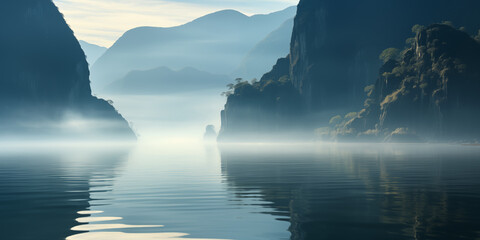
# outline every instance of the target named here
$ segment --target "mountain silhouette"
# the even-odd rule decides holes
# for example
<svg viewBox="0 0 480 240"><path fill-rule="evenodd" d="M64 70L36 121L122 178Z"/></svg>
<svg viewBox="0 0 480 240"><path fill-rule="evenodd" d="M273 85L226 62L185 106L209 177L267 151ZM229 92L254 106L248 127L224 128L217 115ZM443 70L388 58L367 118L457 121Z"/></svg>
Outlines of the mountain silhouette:
<svg viewBox="0 0 480 240"><path fill-rule="evenodd" d="M107 93L124 94L159 94L183 92L188 91L212 89L222 89L227 85L230 79L229 76L213 74L195 69L190 67L184 68L178 71L174 71L166 67L160 67L151 70L141 71L133 71L129 73L123 78L113 82L106 87L104 91Z"/></svg>
<svg viewBox="0 0 480 240"><path fill-rule="evenodd" d="M270 69L273 64L280 58L285 56L289 53L289 49L294 21L292 17L286 21L277 29L272 32L264 39L253 48L243 60L240 66L235 71L232 76L249 80L255 78L260 79L265 72Z"/></svg>
<svg viewBox="0 0 480 240"><path fill-rule="evenodd" d="M242 60L253 47L284 22L295 15L296 7L290 7L285 10L265 15L255 15L250 17L233 10L226 10L213 13L202 17L183 25L169 28L153 27L140 27L128 31L121 37L114 44L92 67L92 86L95 91L99 91L112 82L123 77L132 70L146 70L164 66L173 69L179 69L190 66L200 70L218 74L230 74L239 66Z"/></svg>
<svg viewBox="0 0 480 240"><path fill-rule="evenodd" d="M107 48L93 44L87 42L82 40L79 40L81 47L85 53L86 57L90 67L95 63L97 59L103 55L107 49Z"/></svg>

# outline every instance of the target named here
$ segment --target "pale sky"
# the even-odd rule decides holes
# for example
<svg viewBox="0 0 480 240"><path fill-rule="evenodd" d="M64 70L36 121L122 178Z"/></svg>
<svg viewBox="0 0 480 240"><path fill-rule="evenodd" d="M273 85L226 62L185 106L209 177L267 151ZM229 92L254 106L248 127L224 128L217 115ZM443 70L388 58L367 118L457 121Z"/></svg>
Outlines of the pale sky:
<svg viewBox="0 0 480 240"><path fill-rule="evenodd" d="M126 31L133 28L141 26L147 26L168 27L180 25L212 12L225 9L235 9L247 15L268 13L284 9L290 6L298 4L298 0L53 0L65 17L69 25L74 31L77 38L98 45L109 47Z"/></svg>

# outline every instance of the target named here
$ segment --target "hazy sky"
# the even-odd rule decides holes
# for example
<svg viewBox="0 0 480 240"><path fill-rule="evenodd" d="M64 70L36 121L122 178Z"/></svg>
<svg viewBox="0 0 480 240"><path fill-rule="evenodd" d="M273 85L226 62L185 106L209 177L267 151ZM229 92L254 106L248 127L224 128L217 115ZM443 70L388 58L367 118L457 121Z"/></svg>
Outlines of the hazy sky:
<svg viewBox="0 0 480 240"><path fill-rule="evenodd" d="M57 5L78 38L102 46L109 47L119 37L126 31L132 28L140 26L153 26L166 27L180 25L196 18L215 11L226 9L233 9L238 10L248 15L262 13L268 13L280 10L290 6L298 4L298 0L53 0Z"/></svg>

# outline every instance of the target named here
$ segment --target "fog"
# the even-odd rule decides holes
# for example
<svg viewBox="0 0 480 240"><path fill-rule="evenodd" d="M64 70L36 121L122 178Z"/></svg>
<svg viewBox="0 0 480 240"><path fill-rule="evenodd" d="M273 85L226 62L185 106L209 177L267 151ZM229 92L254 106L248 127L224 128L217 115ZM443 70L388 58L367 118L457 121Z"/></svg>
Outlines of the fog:
<svg viewBox="0 0 480 240"><path fill-rule="evenodd" d="M201 142L207 125L214 125L217 132L220 128L220 112L223 107L226 98L220 95L223 89L212 89L214 90L196 91L175 94L155 95L109 95L104 97L112 100L114 105L117 109L129 122L141 142L153 142L184 143Z"/></svg>
<svg viewBox="0 0 480 240"><path fill-rule="evenodd" d="M425 185L451 176L476 179L468 187L476 185L478 179L469 166L477 166L478 147L430 144L346 143L318 142L308 139L301 141L273 139L247 143L204 143L203 136L207 125L214 125L218 133L220 126L220 113L226 98L220 95L221 89L164 95L115 95L105 96L127 120L139 138L136 143L115 140L67 139L57 135L53 138L32 138L28 141L6 139L0 140L0 171L0 188L8 190L4 196L14 196L25 202L4 204L11 209L5 211L4 221L26 219L34 231L18 231L23 225L14 226L3 234L18 237L36 235L76 240L93 239L278 239L295 239L305 232L313 236L329 234L352 237L359 234L355 227L369 221L378 228L371 229L369 235L411 236L410 230L418 224L449 226L447 212L452 211L459 217L459 223L477 214L455 209L447 197L439 198L437 192L427 192L427 197L418 196L416 191L423 191ZM61 124L43 124L42 128L72 128L79 132L91 125L102 127L109 122L80 119L76 115L66 114ZM333 219L338 223L335 228L320 232L303 227L309 225L303 219L322 224ZM356 211L360 213L346 219L330 213L324 214L325 209L335 209L342 216ZM439 220L425 220L429 211L441 211ZM391 214L401 214L402 218L391 222L384 220ZM46 194L55 196L53 200L40 201ZM414 189L414 193L401 188L407 184ZM421 221L410 223L420 213ZM18 198L17 191L36 194L25 194ZM65 216L50 216L51 211ZM43 210L33 214L31 208ZM422 180L410 182L411 177ZM388 233L383 226L389 224ZM477 203L465 203L470 207ZM446 163L455 165L443 167ZM379 218L369 218L373 214Z"/></svg>
<svg viewBox="0 0 480 240"><path fill-rule="evenodd" d="M383 2L376 0L348 4L307 0L294 7L270 14L248 16L232 9L209 14L184 25L169 28L141 27L128 30L109 50L78 41L52 0L12 1L2 5L0 16L5 24L0 73L0 239L198 239L298 240L323 239L477 239L480 222L479 127L475 119L479 118L480 35L471 37L464 29L478 29L474 7L463 9L462 4L451 4L448 0L424 1L414 8L402 1ZM432 24L446 16L466 27L456 28L452 23ZM448 143L434 143L443 138Z"/></svg>
<svg viewBox="0 0 480 240"><path fill-rule="evenodd" d="M51 118L43 118L42 116L32 115L29 119L23 118L18 119L13 123L5 123L0 134L0 148L11 148L16 145L24 147L38 147L47 145L64 146L73 146L77 144L95 147L96 143L100 143L108 145L125 144L131 143L135 141L130 132L126 133L125 128L125 122L121 121L103 118L92 118L68 111L62 113L59 117Z"/></svg>

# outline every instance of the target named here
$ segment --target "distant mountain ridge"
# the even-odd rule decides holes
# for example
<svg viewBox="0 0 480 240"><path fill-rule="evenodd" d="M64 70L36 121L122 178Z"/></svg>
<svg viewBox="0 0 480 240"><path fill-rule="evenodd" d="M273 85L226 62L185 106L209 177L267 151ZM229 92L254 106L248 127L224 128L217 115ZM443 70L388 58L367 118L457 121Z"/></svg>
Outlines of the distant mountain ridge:
<svg viewBox="0 0 480 240"><path fill-rule="evenodd" d="M150 70L140 71L138 70L130 72L124 77L108 85L105 89L105 93L124 94L165 94L199 90L216 89L223 89L229 82L230 78L226 75L219 75L197 70L196 68L189 67L176 71L166 67L161 67Z"/></svg>
<svg viewBox="0 0 480 240"><path fill-rule="evenodd" d="M285 56L289 53L289 49L294 21L293 17L286 21L278 28L266 36L262 41L255 45L255 46L242 61L240 65L232 74L235 78L242 78L248 80L255 78L260 79L265 72L272 67L276 60Z"/></svg>
<svg viewBox="0 0 480 240"><path fill-rule="evenodd" d="M93 66L93 65L99 57L100 57L106 52L107 48L93 44L87 42L82 40L79 40L79 42L82 48L85 53L86 57L90 67Z"/></svg>
<svg viewBox="0 0 480 240"><path fill-rule="evenodd" d="M249 17L239 12L232 10L219 11L205 16L183 25L169 28L153 27L140 27L128 31L110 48L106 52L103 56L99 58L92 68L92 86L94 90L101 90L110 83L125 76L129 72L133 70L146 70L164 66L174 69L179 69L190 66L202 71L210 72L214 74L230 74L239 66L242 60L253 47L288 19L294 17L297 7L291 7L281 11L264 15L256 15ZM276 60L272 59L272 63Z"/></svg>

